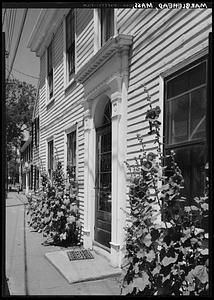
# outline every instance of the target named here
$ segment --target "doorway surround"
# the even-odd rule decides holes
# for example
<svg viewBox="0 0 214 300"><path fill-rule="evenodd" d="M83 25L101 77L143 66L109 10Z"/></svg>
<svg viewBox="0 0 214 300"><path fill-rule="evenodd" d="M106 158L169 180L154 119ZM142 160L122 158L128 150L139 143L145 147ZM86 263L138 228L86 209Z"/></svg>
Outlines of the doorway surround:
<svg viewBox="0 0 214 300"><path fill-rule="evenodd" d="M83 85L84 93L84 98L82 102L84 109L84 114L83 118L84 122L84 213L83 244L85 248L93 249L94 240L95 216L95 184L96 144L96 128L98 124L101 112L109 98L112 106L111 127L112 125L112 171L111 178L112 190L111 188L112 210L110 252L104 251L112 266L117 267L121 267L122 253L122 248L124 241L125 234L124 229L126 218L125 212L126 208L126 189L127 183L125 163L126 158L127 108L128 80L129 71L128 66L129 50L132 43L132 36L128 35L120 34L109 39L105 45L79 70L76 75L75 80Z"/></svg>

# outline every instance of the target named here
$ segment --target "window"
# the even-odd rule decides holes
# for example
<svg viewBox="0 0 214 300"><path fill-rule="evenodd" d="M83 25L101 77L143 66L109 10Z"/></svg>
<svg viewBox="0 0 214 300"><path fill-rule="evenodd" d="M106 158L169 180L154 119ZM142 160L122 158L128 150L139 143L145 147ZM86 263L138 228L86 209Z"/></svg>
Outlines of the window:
<svg viewBox="0 0 214 300"><path fill-rule="evenodd" d="M48 172L49 176L51 179L52 180L53 164L53 140L52 140L48 142Z"/></svg>
<svg viewBox="0 0 214 300"><path fill-rule="evenodd" d="M36 165L34 168L34 191L38 190L39 188L39 169Z"/></svg>
<svg viewBox="0 0 214 300"><path fill-rule="evenodd" d="M166 106L165 113L165 127L166 143L165 147L166 153L173 149L176 154L175 159L181 169L184 179L184 188L182 192L189 202L196 196L201 196L204 190L205 176L204 168L206 161L206 114L207 92L207 61L204 60L194 64L174 75L166 78L165 85L165 102Z"/></svg>
<svg viewBox="0 0 214 300"><path fill-rule="evenodd" d="M70 81L75 71L75 22L74 9L71 9L66 18L66 54L67 66L69 81Z"/></svg>
<svg viewBox="0 0 214 300"><path fill-rule="evenodd" d="M34 139L35 146L38 146L39 144L39 117L37 117L34 122L35 132L35 137L34 135L35 141Z"/></svg>
<svg viewBox="0 0 214 300"><path fill-rule="evenodd" d="M50 100L53 96L53 47L52 42L51 42L47 50L47 74L48 86L48 90L49 98Z"/></svg>
<svg viewBox="0 0 214 300"><path fill-rule="evenodd" d="M75 178L76 170L76 131L72 131L71 133L67 134L67 166L73 173L74 178Z"/></svg>
<svg viewBox="0 0 214 300"><path fill-rule="evenodd" d="M101 46L103 46L108 40L108 39L114 35L114 9L106 8L102 9L101 10Z"/></svg>

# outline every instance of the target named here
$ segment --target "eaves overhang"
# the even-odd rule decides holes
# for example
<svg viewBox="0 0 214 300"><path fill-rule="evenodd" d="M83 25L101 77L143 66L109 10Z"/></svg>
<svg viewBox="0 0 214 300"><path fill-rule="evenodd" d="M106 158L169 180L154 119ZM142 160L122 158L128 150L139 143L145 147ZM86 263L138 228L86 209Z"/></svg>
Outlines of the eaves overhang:
<svg viewBox="0 0 214 300"><path fill-rule="evenodd" d="M82 84L89 78L109 59L116 53L118 53L130 47L132 43L133 37L129 35L122 34L118 34L118 35L113 37L109 39L103 47L79 70L76 75L75 78L76 81Z"/></svg>
<svg viewBox="0 0 214 300"><path fill-rule="evenodd" d="M37 56L41 57L44 52L44 51L49 44L51 40L53 35L56 31L62 21L63 17L68 13L70 9L68 8L59 9L53 8L55 9L41 9L41 10L35 25L29 39L27 46L31 51L36 53Z"/></svg>

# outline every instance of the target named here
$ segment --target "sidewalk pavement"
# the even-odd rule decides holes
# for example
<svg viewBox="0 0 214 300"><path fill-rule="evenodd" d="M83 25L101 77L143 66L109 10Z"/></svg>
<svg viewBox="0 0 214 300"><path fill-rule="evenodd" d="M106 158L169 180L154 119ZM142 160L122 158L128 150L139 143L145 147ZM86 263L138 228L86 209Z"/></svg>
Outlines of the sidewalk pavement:
<svg viewBox="0 0 214 300"><path fill-rule="evenodd" d="M117 275L108 278L74 283L69 283L51 263L45 256L48 253L52 253L66 249L56 246L45 246L40 244L43 242L42 234L34 231L28 226L24 203L27 203L27 198L21 193L9 192L6 201L6 276L9 280L8 283L10 295L120 295L119 276Z"/></svg>

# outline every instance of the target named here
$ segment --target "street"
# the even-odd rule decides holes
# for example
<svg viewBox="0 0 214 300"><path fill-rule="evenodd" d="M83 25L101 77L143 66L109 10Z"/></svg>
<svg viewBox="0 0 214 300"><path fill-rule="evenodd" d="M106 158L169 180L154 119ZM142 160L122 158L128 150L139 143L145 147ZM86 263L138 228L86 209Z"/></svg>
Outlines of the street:
<svg viewBox="0 0 214 300"><path fill-rule="evenodd" d="M113 277L100 280L69 284L63 277L48 261L45 257L45 253L53 251L62 250L62 247L52 246L45 246L41 245L42 239L42 234L32 231L27 224L27 217L25 213L25 208L26 198L22 193L18 194L17 192L9 192L6 202L6 276L9 280L7 281L9 287L10 295L119 295L119 281L118 277Z"/></svg>

